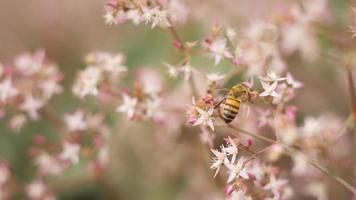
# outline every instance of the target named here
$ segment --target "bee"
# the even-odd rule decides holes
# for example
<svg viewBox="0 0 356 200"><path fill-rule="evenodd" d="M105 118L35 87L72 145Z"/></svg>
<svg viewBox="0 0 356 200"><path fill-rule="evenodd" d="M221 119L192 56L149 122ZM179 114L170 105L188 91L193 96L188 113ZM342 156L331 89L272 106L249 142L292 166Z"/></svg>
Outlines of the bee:
<svg viewBox="0 0 356 200"><path fill-rule="evenodd" d="M223 119L225 123L229 123L233 121L237 115L239 111L240 107L241 104L251 99L251 96L252 92L250 88L243 84L235 84L229 91L227 96L223 99L215 106L216 108L220 107L220 115L222 119Z"/></svg>

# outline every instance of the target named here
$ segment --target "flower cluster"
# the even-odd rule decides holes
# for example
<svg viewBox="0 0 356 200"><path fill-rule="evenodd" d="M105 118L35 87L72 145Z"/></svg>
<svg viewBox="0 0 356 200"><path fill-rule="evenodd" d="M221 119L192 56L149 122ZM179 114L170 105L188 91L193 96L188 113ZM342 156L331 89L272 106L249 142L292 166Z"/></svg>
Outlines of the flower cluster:
<svg viewBox="0 0 356 200"><path fill-rule="evenodd" d="M49 101L53 96L61 93L63 89L59 82L62 80L62 75L59 71L58 66L50 61L43 50L38 50L32 54L30 53L26 53L16 57L13 64L0 64L0 101L2 116L6 115L7 110L12 112L8 112L10 116L9 127L15 131L19 131L28 119L33 120L38 120L40 116L39 112Z"/></svg>
<svg viewBox="0 0 356 200"><path fill-rule="evenodd" d="M252 196L257 196L262 199L288 199L293 194L290 187L287 185L288 181L277 177L278 171L271 167L263 165L257 160L253 160L257 154L252 151L249 146L241 145L239 138L229 138L224 139L226 144L221 146L220 150L210 149L214 155L213 162L211 169L216 169L215 176L217 175L221 167L224 167L227 171L229 175L227 181L228 184L225 191L228 195L227 199L247 199L245 200L253 199ZM249 159L239 155L241 151L248 151L253 154Z"/></svg>
<svg viewBox="0 0 356 200"><path fill-rule="evenodd" d="M164 28L171 27L171 22L176 23L184 23L188 14L188 10L186 6L179 0L160 1L150 0L146 0L140 1L136 0L132 1L124 0L109 0L106 4L106 13L104 16L106 24L112 25L116 25L121 24L129 20L133 22L133 24L137 25L143 22L146 24L151 24L152 29L157 26Z"/></svg>
<svg viewBox="0 0 356 200"><path fill-rule="evenodd" d="M82 98L88 95L98 96L100 87L108 88L109 89L116 84L120 80L120 76L126 72L127 70L126 66L124 66L125 59L122 54L113 54L105 52L94 52L87 55L85 59L87 66L84 70L78 73L74 84L72 88L73 93L78 97Z"/></svg>

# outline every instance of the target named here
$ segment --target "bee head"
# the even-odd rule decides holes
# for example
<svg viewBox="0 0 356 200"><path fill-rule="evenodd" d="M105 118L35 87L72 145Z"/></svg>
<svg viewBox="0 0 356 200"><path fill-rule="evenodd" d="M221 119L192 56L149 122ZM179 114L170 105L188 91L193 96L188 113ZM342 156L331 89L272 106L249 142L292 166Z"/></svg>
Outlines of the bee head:
<svg viewBox="0 0 356 200"><path fill-rule="evenodd" d="M234 96L235 98L239 98L240 100L244 102L245 101L249 99L250 88L243 84L238 84L234 86L233 86L230 91L230 95Z"/></svg>

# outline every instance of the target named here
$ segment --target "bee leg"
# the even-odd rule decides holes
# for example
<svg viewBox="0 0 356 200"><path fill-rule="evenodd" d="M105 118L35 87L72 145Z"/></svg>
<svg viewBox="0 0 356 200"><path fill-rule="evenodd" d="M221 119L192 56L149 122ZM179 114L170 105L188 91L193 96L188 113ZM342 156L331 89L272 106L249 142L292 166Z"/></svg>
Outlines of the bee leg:
<svg viewBox="0 0 356 200"><path fill-rule="evenodd" d="M214 109L217 109L221 104L222 103L227 99L225 98L224 98L218 102L214 107Z"/></svg>

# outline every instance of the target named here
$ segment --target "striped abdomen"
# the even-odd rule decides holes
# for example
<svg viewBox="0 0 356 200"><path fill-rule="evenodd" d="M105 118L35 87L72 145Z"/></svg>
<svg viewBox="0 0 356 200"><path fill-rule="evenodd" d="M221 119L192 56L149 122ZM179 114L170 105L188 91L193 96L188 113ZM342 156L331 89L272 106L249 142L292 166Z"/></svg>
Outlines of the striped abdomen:
<svg viewBox="0 0 356 200"><path fill-rule="evenodd" d="M229 95L224 101L221 105L221 116L223 120L227 123L228 123L232 122L234 118L235 118L238 113L240 105L240 103L241 103L239 99L234 98Z"/></svg>

